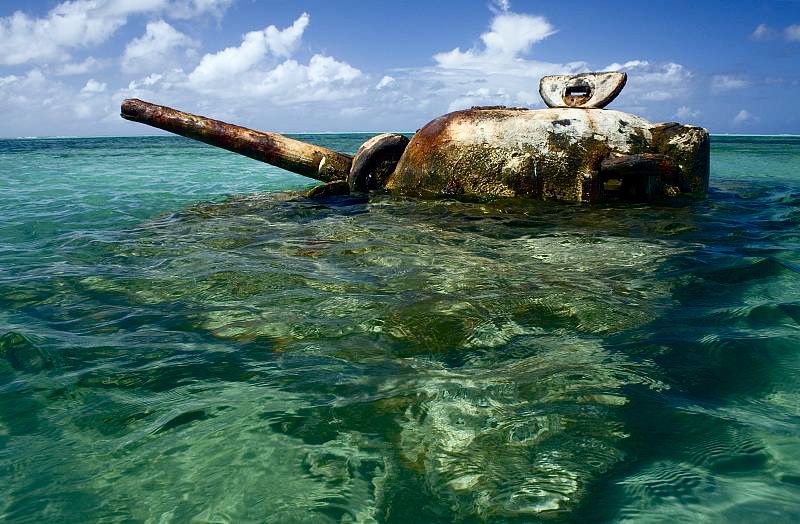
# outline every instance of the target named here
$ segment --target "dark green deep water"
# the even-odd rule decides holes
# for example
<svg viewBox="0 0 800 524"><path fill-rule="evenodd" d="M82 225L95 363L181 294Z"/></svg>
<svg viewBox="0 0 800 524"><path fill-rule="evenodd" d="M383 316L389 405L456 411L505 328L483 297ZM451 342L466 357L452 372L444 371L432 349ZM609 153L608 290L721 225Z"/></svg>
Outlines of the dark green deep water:
<svg viewBox="0 0 800 524"><path fill-rule="evenodd" d="M800 511L800 137L713 137L711 191L707 199L670 205L586 206L530 202L469 203L389 199L309 201L275 193L309 186L306 179L178 137L0 140L0 520L12 522L417 522L486 521L609 522L798 522ZM307 138L344 151L356 150L364 135L321 135Z"/></svg>

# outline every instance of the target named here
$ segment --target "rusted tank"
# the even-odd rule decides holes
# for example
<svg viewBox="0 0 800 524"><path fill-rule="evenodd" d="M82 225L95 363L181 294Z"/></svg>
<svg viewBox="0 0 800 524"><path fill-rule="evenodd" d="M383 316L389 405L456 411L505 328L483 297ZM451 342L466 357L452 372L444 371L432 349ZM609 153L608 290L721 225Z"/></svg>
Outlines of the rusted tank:
<svg viewBox="0 0 800 524"><path fill-rule="evenodd" d="M610 72L544 77L540 83L540 92L548 109L476 107L438 117L417 131L410 140L399 134L381 134L365 142L354 157L272 133L260 132L137 100L123 101L122 116L249 156L326 183L310 192L312 196L381 190L424 197L525 197L580 202L593 202L611 199L643 200L684 194L701 195L707 190L709 175L709 131L699 127L674 123L652 123L635 115L603 108L620 93L627 79L625 73Z"/></svg>

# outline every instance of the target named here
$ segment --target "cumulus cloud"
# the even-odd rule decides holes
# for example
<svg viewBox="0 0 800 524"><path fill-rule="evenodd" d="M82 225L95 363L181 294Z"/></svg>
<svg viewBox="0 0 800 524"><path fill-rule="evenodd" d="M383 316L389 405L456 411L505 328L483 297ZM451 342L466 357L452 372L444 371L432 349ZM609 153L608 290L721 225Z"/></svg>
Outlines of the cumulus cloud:
<svg viewBox="0 0 800 524"><path fill-rule="evenodd" d="M392 94L405 105L409 102L396 93L402 89L431 106L431 111L450 111L483 105L498 105L530 107L542 104L537 90L541 76L556 74L571 74L592 70L617 70L630 72L628 84L617 106L633 112L642 112L647 107L676 99L685 100L692 91L694 76L684 65L675 62L655 63L642 59L613 63L604 68L592 67L585 61L578 60L562 63L553 63L536 60L534 56L536 44L557 33L557 29L544 17L510 12L502 5L495 3L494 15L487 31L480 35L480 45L464 50L460 47L433 55L435 66L403 71L391 86L381 86L380 92L387 97ZM660 110L659 116L668 118L675 110L673 105Z"/></svg>
<svg viewBox="0 0 800 524"><path fill-rule="evenodd" d="M143 0L139 2L98 2L90 0L77 0L56 5L45 18L33 18L22 12L18 11L7 17L0 19L0 63L7 65L17 65L32 61L65 60L68 56L67 49L86 46L103 42L120 27L125 24L128 15L153 9L156 3L160 4L162 0Z"/></svg>
<svg viewBox="0 0 800 524"><path fill-rule="evenodd" d="M619 71L628 70L639 67L644 67L649 66L649 62L641 60L631 60L624 63L615 62L606 66L603 71Z"/></svg>
<svg viewBox="0 0 800 524"><path fill-rule="evenodd" d="M160 20L148 23L144 34L128 43L121 60L121 68L125 73L145 72L157 70L161 70L179 65L184 58L194 56L195 50L200 44L188 36L178 31L165 21Z"/></svg>
<svg viewBox="0 0 800 524"><path fill-rule="evenodd" d="M675 118L681 121L684 121L688 119L693 119L698 117L702 114L700 111L687 106L682 106L677 109L675 114Z"/></svg>
<svg viewBox="0 0 800 524"><path fill-rule="evenodd" d="M236 47L229 47L219 52L207 54L202 58L200 63L189 76L189 81L193 86L202 88L220 82L227 82L233 77L249 70L263 61L269 53L281 57L289 56L295 49L311 19L307 13L303 13L290 27L280 31L273 24L261 31L253 31L245 34L240 45Z"/></svg>
<svg viewBox="0 0 800 524"><path fill-rule="evenodd" d="M219 12L231 2L216 0L71 0L56 5L43 17L37 18L20 11L0 19L0 65L18 65L31 62L44 63L67 61L71 50L96 45L104 42L120 28L126 24L130 16L163 12L174 17L186 17Z"/></svg>
<svg viewBox="0 0 800 524"><path fill-rule="evenodd" d="M765 40L773 38L777 35L777 31L763 23L757 26L754 31L750 35L751 40Z"/></svg>
<svg viewBox="0 0 800 524"><path fill-rule="evenodd" d="M366 88L361 81L366 79L361 71L345 62L320 54L314 54L306 65L291 57L299 45L311 19L307 13L303 13L288 27L280 30L272 24L263 30L250 32L243 36L241 44L235 47L229 47L218 52L206 54L195 69L189 73L186 79L186 87L195 91L221 98L243 98L268 102L277 106L312 102L346 100L363 93Z"/></svg>
<svg viewBox="0 0 800 524"><path fill-rule="evenodd" d="M55 74L59 76L64 76L81 75L96 71L105 67L105 62L97 59L91 56L90 56L80 62L74 62L66 63L56 68Z"/></svg>
<svg viewBox="0 0 800 524"><path fill-rule="evenodd" d="M475 106L500 105L512 106L524 103L528 98L527 94L513 93L503 88L488 88L484 87L469 91L451 101L448 107L448 111L453 111L467 108Z"/></svg>
<svg viewBox="0 0 800 524"><path fill-rule="evenodd" d="M622 93L623 98L635 103L652 102L660 102L685 97L690 89L690 82L693 77L692 72L682 65L677 63L671 62L660 64L650 62L646 60L632 60L624 63L612 63L605 67L605 71L624 71L629 73L629 79Z"/></svg>
<svg viewBox="0 0 800 524"><path fill-rule="evenodd" d="M346 63L324 55L314 55L306 66L294 60L287 60L270 70L256 72L241 85L241 90L250 95L269 98L272 103L278 105L286 105L326 100L334 100L353 97L362 91L358 89L349 89L353 82L362 76L362 72Z"/></svg>
<svg viewBox="0 0 800 524"><path fill-rule="evenodd" d="M495 13L504 13L510 11L511 7L511 4L509 0L492 0L489 6L491 11Z"/></svg>
<svg viewBox="0 0 800 524"><path fill-rule="evenodd" d="M164 102L183 107L191 107L197 99L196 92L192 91L187 84L186 74L180 67L158 73L153 73L143 77L130 81L126 87L117 90L113 95L114 100L118 102L125 98L138 98L151 100L156 99ZM204 103L218 103L217 99L203 98Z"/></svg>
<svg viewBox="0 0 800 524"><path fill-rule="evenodd" d="M25 76L17 75L11 75L0 77L0 102L8 102L19 103L20 107L24 105L31 100L31 97L37 97L50 87L48 82L41 70L39 68L30 70Z"/></svg>
<svg viewBox="0 0 800 524"><path fill-rule="evenodd" d="M217 17L221 17L224 12L231 4L233 0L175 0L168 6L167 13L171 18L182 19L187 19L206 14L210 14Z"/></svg>
<svg viewBox="0 0 800 524"><path fill-rule="evenodd" d="M555 33L555 28L543 17L505 12L494 17L491 23L489 31L481 35L481 39L484 44L482 48L474 48L463 51L458 47L448 52L437 53L433 57L439 67L447 69L457 69L476 70L487 72L508 71L509 65L519 72L524 72L526 66L532 65L520 56L530 51L531 46Z"/></svg>
<svg viewBox="0 0 800 524"><path fill-rule="evenodd" d="M748 111L744 109L742 109L735 115L733 119L733 124L740 125L753 122L757 120L757 117L752 114Z"/></svg>
<svg viewBox="0 0 800 524"><path fill-rule="evenodd" d="M156 84L163 78L163 74L156 74L154 73L140 80L135 80L130 82L128 86L128 90L136 90L142 87L148 87L152 86Z"/></svg>
<svg viewBox="0 0 800 524"><path fill-rule="evenodd" d="M788 26L781 30L774 28L762 23L758 25L750 35L750 39L759 41L770 40L778 38L782 38L789 42L796 42L800 41L800 24L793 24Z"/></svg>
<svg viewBox="0 0 800 524"><path fill-rule="evenodd" d="M749 81L732 75L713 75L711 82L711 88L712 92L717 93L745 88L749 85Z"/></svg>
<svg viewBox="0 0 800 524"><path fill-rule="evenodd" d="M375 89L380 90L392 85L396 81L394 77L387 75L386 75L381 78L381 80L376 84Z"/></svg>
<svg viewBox="0 0 800 524"><path fill-rule="evenodd" d="M6 76L0 77L0 89L1 89L5 86L12 84L18 81L19 77L15 75L10 75Z"/></svg>
<svg viewBox="0 0 800 524"><path fill-rule="evenodd" d="M219 117L235 117L239 112L256 105L263 112L265 107L275 108L325 102L331 114L349 105L375 84L358 69L343 61L321 54L315 54L305 63L293 56L302 41L303 35L310 22L309 14L303 13L290 26L280 29L271 25L262 30L249 32L243 36L239 45L205 54L194 69L186 72L178 66L160 70L151 68L148 76L130 82L127 87L115 94L115 98L132 97L173 100L182 107L196 107L199 100L213 108L226 107L230 114L219 114L218 110L213 112ZM165 38L154 38L153 44L163 43ZM175 42L185 42L182 38L175 37Z"/></svg>
<svg viewBox="0 0 800 524"><path fill-rule="evenodd" d="M19 136L69 134L86 134L86 119L95 118L108 111L108 96L101 91L105 87L99 82L83 86L98 93L90 94L81 94L80 89L47 77L41 69L33 68L25 74L0 77L0 112L4 117L0 133L7 136Z"/></svg>
<svg viewBox="0 0 800 524"><path fill-rule="evenodd" d="M390 89L383 89L387 96L398 88L411 89L420 99L418 104L432 105L432 110L440 111L460 109L475 105L494 105L527 106L539 104L538 81L542 75L572 73L587 70L586 62L554 63L537 60L531 57L535 44L556 33L556 29L545 17L510 12L508 3L494 3L494 13L487 31L480 35L480 45L464 50L459 47L432 55L434 66L404 71L405 78L393 84Z"/></svg>
<svg viewBox="0 0 800 524"><path fill-rule="evenodd" d="M81 94L92 94L101 93L107 90L107 84L103 82L102 83L94 79L89 79L85 85L81 90Z"/></svg>

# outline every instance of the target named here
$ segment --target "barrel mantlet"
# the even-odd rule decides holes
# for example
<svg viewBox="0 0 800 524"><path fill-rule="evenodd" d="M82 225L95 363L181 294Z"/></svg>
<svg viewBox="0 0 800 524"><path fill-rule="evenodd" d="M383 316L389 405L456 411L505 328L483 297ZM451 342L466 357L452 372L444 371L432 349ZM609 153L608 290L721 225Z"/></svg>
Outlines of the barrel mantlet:
<svg viewBox="0 0 800 524"><path fill-rule="evenodd" d="M387 184L388 189L406 194L429 195L436 194L474 196L518 196L582 202L599 199L602 189L599 174L600 162L611 154L633 154L653 152L653 124L637 116L613 110L560 108L534 110L499 108L474 108L447 114L432 121L416 133ZM664 144L675 143L675 134L668 140L664 134Z"/></svg>

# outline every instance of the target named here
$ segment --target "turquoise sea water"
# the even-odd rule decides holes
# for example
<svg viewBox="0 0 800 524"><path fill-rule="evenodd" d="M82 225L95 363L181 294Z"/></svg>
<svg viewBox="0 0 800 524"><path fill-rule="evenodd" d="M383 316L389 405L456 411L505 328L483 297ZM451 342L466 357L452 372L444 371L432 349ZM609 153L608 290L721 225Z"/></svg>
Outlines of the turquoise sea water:
<svg viewBox="0 0 800 524"><path fill-rule="evenodd" d="M711 192L706 199L669 205L588 206L516 201L473 203L376 198L310 201L281 192L308 187L310 181L235 155L176 137L0 140L0 520L12 522L474 522L798 522L800 513L800 137L713 137ZM342 151L355 151L365 135L300 136Z"/></svg>

